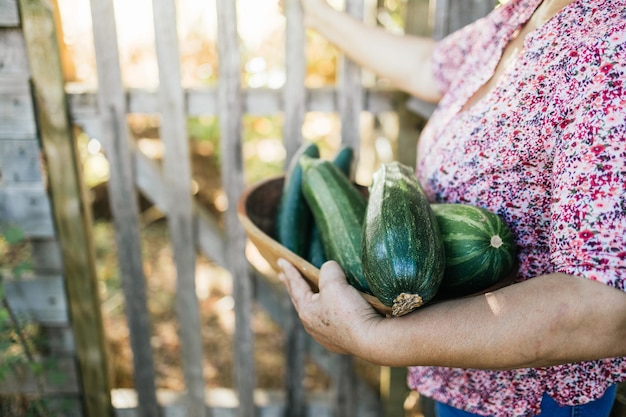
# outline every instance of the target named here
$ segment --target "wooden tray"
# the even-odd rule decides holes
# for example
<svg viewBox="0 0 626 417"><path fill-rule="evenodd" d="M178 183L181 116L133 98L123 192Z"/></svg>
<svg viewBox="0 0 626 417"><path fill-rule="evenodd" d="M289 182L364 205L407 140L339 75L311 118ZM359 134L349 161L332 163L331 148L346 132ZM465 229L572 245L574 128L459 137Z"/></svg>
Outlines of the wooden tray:
<svg viewBox="0 0 626 417"><path fill-rule="evenodd" d="M280 176L261 181L247 188L239 199L237 208L239 219L250 241L255 245L259 252L275 271L279 271L277 264L278 259L283 258L292 263L309 283L313 289L317 289L319 278L319 269L289 250L274 239L274 230L275 220L284 182L284 176ZM379 312L386 315L391 314L391 308L386 306L375 297L361 292L362 296ZM470 296L481 294L509 285L513 280L515 274L511 274L490 287ZM439 294L426 305L452 298ZM366 193L366 187L360 187L362 192Z"/></svg>

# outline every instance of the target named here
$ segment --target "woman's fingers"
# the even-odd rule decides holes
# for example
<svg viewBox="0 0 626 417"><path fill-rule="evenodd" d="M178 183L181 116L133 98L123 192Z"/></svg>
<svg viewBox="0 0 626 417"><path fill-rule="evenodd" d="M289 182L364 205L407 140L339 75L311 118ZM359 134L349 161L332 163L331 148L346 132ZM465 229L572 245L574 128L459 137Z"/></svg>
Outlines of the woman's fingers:
<svg viewBox="0 0 626 417"><path fill-rule="evenodd" d="M279 279L284 283L297 311L299 311L303 305L305 305L311 301L317 296L311 289L309 285L296 268L289 262L283 259L278 259L278 265L282 271L279 275Z"/></svg>
<svg viewBox="0 0 626 417"><path fill-rule="evenodd" d="M321 292L322 289L330 286L337 285L343 286L348 285L346 279L344 272L340 266L336 261L328 261L322 265L320 272L318 287L319 286Z"/></svg>

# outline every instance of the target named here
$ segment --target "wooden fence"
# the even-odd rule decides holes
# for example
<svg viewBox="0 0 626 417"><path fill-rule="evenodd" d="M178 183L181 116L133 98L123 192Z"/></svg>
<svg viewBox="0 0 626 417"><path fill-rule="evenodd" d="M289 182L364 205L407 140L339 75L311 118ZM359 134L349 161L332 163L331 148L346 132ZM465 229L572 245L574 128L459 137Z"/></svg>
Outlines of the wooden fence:
<svg viewBox="0 0 626 417"><path fill-rule="evenodd" d="M0 0L0 221L19 226L31 244L35 272L19 279L2 269L3 286L10 311L39 323L49 344L48 355L56 357L56 370L65 376L61 382L51 374L30 373L19 381L0 381L0 393L25 392L49 395L61 415L110 416L114 414L140 416L176 415L195 416L223 415L224 410L208 407L202 369L201 325L194 281L197 252L227 269L232 276L236 318L234 371L238 404L234 412L239 416L276 415L302 416L313 409L302 385L305 356L310 355L332 376L333 394L328 413L338 416L397 415L400 397L386 403L355 374L351 357L330 355L307 338L282 291L250 266L245 255L246 238L236 216L236 202L244 189L242 152L242 117L246 114L267 115L284 113L283 139L288 161L302 141L301 127L307 111L337 112L340 116L342 141L358 149L361 142L360 114L397 111L401 116L400 146L410 150L397 156L411 164L416 141L415 111L426 117L432 108L389 90L363 88L360 68L345 59L340 66L339 83L331 89L305 89L305 34L298 0L285 0L286 28L286 84L279 90L242 88L235 0L216 0L219 64L219 81L216 88L185 89L181 86L175 0L153 0L155 39L159 71L159 91L126 90L122 84L113 0L90 0L99 87L96 91L67 91L63 78L57 33L58 10L47 0ZM102 141L111 168L108 186L132 352L137 406L135 410L113 410L94 260L92 221L72 130L75 125ZM164 409L158 404L151 338L151 320L147 305L140 237L137 192L143 194L166 214L176 267L176 316L180 324L181 355L187 399L181 408ZM213 114L220 118L221 182L229 204L222 228L216 219L193 199L186 117ZM261 408L255 404L254 336L251 328L252 306L257 302L285 331L286 382L284 406ZM488 12L495 5L493 0L408 0L406 32L427 31L437 38ZM129 136L128 114L160 114L160 135L165 148L162 167L139 151ZM366 11L362 0L345 0L346 11L361 19ZM405 394L403 387L393 393Z"/></svg>

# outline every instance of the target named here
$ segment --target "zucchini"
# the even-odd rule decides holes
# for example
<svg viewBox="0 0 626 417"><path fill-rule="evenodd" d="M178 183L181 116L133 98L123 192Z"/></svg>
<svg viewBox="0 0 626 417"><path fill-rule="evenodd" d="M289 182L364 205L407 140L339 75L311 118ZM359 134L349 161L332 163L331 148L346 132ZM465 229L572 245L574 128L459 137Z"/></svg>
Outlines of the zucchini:
<svg viewBox="0 0 626 417"><path fill-rule="evenodd" d="M354 148L348 145L344 145L338 150L333 159L333 163L344 173L349 180L353 181L353 168L354 164L355 156Z"/></svg>
<svg viewBox="0 0 626 417"><path fill-rule="evenodd" d="M325 253L329 260L337 261L344 271L348 282L359 291L371 293L365 280L361 263L361 247L362 225L365 214L367 203L365 198L340 170L337 166L330 161L303 156L300 160L300 164L303 168L302 189L305 199L313 214L314 220L319 228Z"/></svg>
<svg viewBox="0 0 626 417"><path fill-rule="evenodd" d="M436 294L442 282L445 264L445 255L443 241L436 219L412 169L398 162L383 164L374 174L370 191L362 238L362 262L366 281L373 294L385 305L392 308L392 316L401 316L430 301Z"/></svg>
<svg viewBox="0 0 626 417"><path fill-rule="evenodd" d="M307 260L313 265L319 269L327 260L322 241L321 235L316 223L314 221L313 223ZM354 149L348 145L344 145L338 150L333 159L333 163L344 173L349 180L353 180L353 174L352 176L355 154Z"/></svg>
<svg viewBox="0 0 626 417"><path fill-rule="evenodd" d="M312 214L306 202L301 188L302 180L302 168L298 162L301 157L305 155L308 157L319 158L319 148L315 143L307 144L305 143L299 148L291 159L286 172L284 185L276 217L276 221L275 230L277 241L294 253L304 258L308 253L310 236L312 224Z"/></svg>
<svg viewBox="0 0 626 417"><path fill-rule="evenodd" d="M509 273L513 267L516 255L516 246L513 234L504 221L496 214L484 208L463 204L431 204L434 213L443 237L446 259L445 275L439 292L454 296L463 296L483 290L494 284Z"/></svg>

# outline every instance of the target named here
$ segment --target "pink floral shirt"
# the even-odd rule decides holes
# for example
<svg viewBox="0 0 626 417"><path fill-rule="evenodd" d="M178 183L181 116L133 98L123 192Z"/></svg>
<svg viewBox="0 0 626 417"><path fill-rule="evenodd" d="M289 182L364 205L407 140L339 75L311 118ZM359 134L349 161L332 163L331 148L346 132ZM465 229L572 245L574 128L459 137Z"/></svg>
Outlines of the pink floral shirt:
<svg viewBox="0 0 626 417"><path fill-rule="evenodd" d="M503 73L495 88L468 110L461 109L465 102L492 76L503 50L515 31L529 19L542 0L511 0L486 17L442 40L435 53L435 72L444 97L423 133L419 144L417 174L430 201L467 203L485 207L499 214L513 230L519 247L520 281L555 271L586 277L626 291L626 0L575 0L539 29L528 35L514 68ZM561 404L581 404L600 397L609 385L626 379L626 357L537 369L490 371L424 367L410 367L408 380L411 387L435 399L476 414L503 417L537 415L544 391Z"/></svg>

